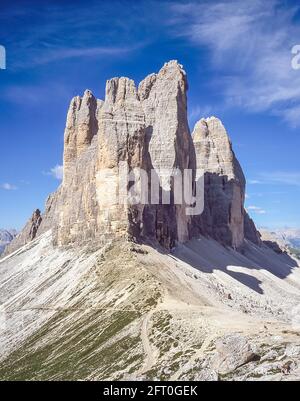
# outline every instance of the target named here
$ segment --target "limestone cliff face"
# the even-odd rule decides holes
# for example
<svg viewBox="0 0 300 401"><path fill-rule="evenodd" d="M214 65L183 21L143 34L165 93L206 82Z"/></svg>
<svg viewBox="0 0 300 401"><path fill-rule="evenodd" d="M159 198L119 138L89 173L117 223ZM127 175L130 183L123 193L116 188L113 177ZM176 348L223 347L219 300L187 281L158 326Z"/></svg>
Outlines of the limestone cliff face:
<svg viewBox="0 0 300 401"><path fill-rule="evenodd" d="M41 213L39 209L36 209L33 213L31 217L28 221L23 229L15 238L5 249L3 255L4 256L5 256L15 251L24 245L31 241L36 237L42 222L42 218Z"/></svg>
<svg viewBox="0 0 300 401"><path fill-rule="evenodd" d="M197 168L205 170L205 208L203 213L199 219L200 230L202 234L209 235L221 243L238 248L243 244L244 238L244 209L245 187L245 179L241 168L234 154L230 140L224 127L221 121L214 117L206 119L202 119L196 124L192 135L196 152L197 164Z"/></svg>
<svg viewBox="0 0 300 401"><path fill-rule="evenodd" d="M117 199L115 203L111 200L116 193L120 191L118 180L120 173L120 162L126 162L129 172L138 166L148 172L149 190L151 182L151 169L155 170L163 192L169 194L171 198L174 190L173 184L170 178L176 169L195 168L195 156L193 159L193 146L187 121L187 105L186 94L187 88L186 75L182 67L175 60L165 64L158 74L152 74L142 81L137 89L133 81L127 78L115 78L107 81L105 101L98 116L98 171L96 175L99 210L99 224L105 233L111 232L115 235L127 235L135 239L140 238L157 239L163 246L170 247L177 241L186 241L189 237L189 231L188 227L190 219L185 215L185 205L161 205L145 204L137 206L120 205Z"/></svg>
<svg viewBox="0 0 300 401"><path fill-rule="evenodd" d="M104 101L96 99L88 89L82 97L72 98L67 117L64 140L63 181L57 192L48 197L45 211L39 224L35 224L31 235L32 220L6 252L13 250L49 229L53 230L54 242L58 245L84 244L91 243L102 244L113 238L121 237L139 241L154 240L170 250L177 242L182 242L200 234L212 237L222 244L238 248L243 244L244 238L259 244L259 236L253 223L244 210L245 178L233 151L226 131L220 120L214 117L198 122L191 137L187 119L187 78L182 66L176 61L170 61L164 65L158 73L149 75L138 86L129 78L114 78L107 81ZM199 216L187 215L185 200L181 203L175 200L175 185L173 176L190 168L195 179L196 168L205 171L205 205L203 214ZM136 168L141 168L148 173L147 193L141 203L133 204L128 203L124 194L132 187L133 176ZM151 185L154 180L158 182L160 193L155 203L150 195ZM128 172L132 177L127 181L120 179ZM142 185L144 177L139 177L134 184ZM170 204L164 204L164 198L170 198Z"/></svg>
<svg viewBox="0 0 300 401"><path fill-rule="evenodd" d="M244 213L244 233L245 239L246 239L259 246L262 246L263 242L262 241L260 232L256 229L254 221L252 220L246 211Z"/></svg>
<svg viewBox="0 0 300 401"><path fill-rule="evenodd" d="M96 186L97 200L99 208L98 223L103 239L108 236L128 236L139 231L141 222L141 207L129 208L127 202L120 202L120 193L126 189L121 186L127 183L120 182L119 178L121 174L125 173L124 169L130 171L137 167L143 167L145 150L145 118L134 82L127 78L113 78L106 83L105 101L98 115L99 130L98 132Z"/></svg>
<svg viewBox="0 0 300 401"><path fill-rule="evenodd" d="M96 116L97 108L102 106L102 102L97 100L89 90L86 90L83 97L76 96L72 100L68 111L65 131L64 142L64 184L68 185L68 175L72 170L72 166L78 158L91 144L93 137L98 133L98 122Z"/></svg>
<svg viewBox="0 0 300 401"><path fill-rule="evenodd" d="M61 245L75 243L86 243L89 239L94 237L97 230L97 221L98 207L96 199L95 179L97 160L97 142L98 124L97 115L102 106L103 102L96 99L90 91L86 90L82 98L78 96L72 99L67 116L64 140L63 181L58 192L48 200L44 219L48 222L47 226L41 227L44 230L52 226L54 233L55 243Z"/></svg>
<svg viewBox="0 0 300 401"><path fill-rule="evenodd" d="M139 84L139 95L145 115L146 129L146 141L149 150L148 167L154 169L158 176L163 193L174 193L174 183L172 178L178 170L182 172L186 169L196 169L194 149L187 120L187 99L186 94L188 88L186 74L182 66L175 61L170 61L164 65L158 74L152 74ZM183 242L190 238L189 227L192 219L185 213L186 204L180 205L163 205L146 207L144 211L145 236L153 235L165 246L172 247L175 240Z"/></svg>

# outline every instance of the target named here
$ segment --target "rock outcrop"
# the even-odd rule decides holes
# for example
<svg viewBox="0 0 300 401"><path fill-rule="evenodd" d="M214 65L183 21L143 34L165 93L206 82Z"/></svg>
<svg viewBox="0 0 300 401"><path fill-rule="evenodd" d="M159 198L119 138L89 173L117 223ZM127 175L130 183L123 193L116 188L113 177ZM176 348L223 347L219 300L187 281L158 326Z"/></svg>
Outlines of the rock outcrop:
<svg viewBox="0 0 300 401"><path fill-rule="evenodd" d="M13 229L5 230L7 229L0 229L0 255L1 255L6 247L13 241L17 234L17 231Z"/></svg>
<svg viewBox="0 0 300 401"><path fill-rule="evenodd" d="M261 239L264 241L273 241L278 243L282 249L293 249L296 251L300 251L300 230L291 228L280 228L276 229L261 229Z"/></svg>
<svg viewBox="0 0 300 401"><path fill-rule="evenodd" d="M104 102L95 99L90 91L86 91L82 99L78 97L72 99L68 114L65 135L64 166L64 178L59 193L54 196L56 204L47 211L53 216L56 243L62 245L95 241L102 243L113 237L125 237L137 240L143 238L156 240L169 249L178 241L182 242L190 238L189 229L192 220L185 212L185 204L178 205L174 203L174 183L171 176L187 168L195 169L195 158L194 149L187 122L186 75L181 65L174 61L165 64L158 74L153 74L143 80L137 89L133 81L127 78L113 78L107 82ZM126 202L120 202L120 193L125 189L120 187L120 177L124 172L124 163L128 172L140 168L147 172L149 182L147 186L149 193L145 203L140 205L130 205ZM157 204L151 204L151 170L153 170L160 184L160 195ZM162 204L162 196L170 197L170 204Z"/></svg>
<svg viewBox="0 0 300 401"><path fill-rule="evenodd" d="M15 238L5 249L3 255L5 256L13 252L27 243L31 241L36 237L42 222L41 210L37 209L33 212L33 213L31 217L23 229Z"/></svg>
<svg viewBox="0 0 300 401"><path fill-rule="evenodd" d="M164 65L158 74L152 74L139 84L139 95L145 115L146 131L146 143L148 147L148 168L154 169L158 176L162 192L166 195L170 194L171 200L174 196L174 177L179 170L182 174L185 169L196 169L195 154L187 119L187 99L186 95L188 87L186 74L181 65L174 60ZM175 241L184 242L190 238L189 228L192 220L186 213L186 205L183 198L182 204L178 204L174 201L172 205L147 206L144 211L144 234L158 239L160 243L167 247L172 247Z"/></svg>
<svg viewBox="0 0 300 401"><path fill-rule="evenodd" d="M67 186L70 178L68 175L72 170L73 165L81 154L90 147L93 137L98 133L98 124L96 116L97 108L101 106L102 101L97 102L97 100L89 90L86 90L82 98L78 96L74 97L72 100L68 111L66 124L64 142L64 184Z"/></svg>
<svg viewBox="0 0 300 401"><path fill-rule="evenodd" d="M238 248L243 244L244 238L244 210L245 188L245 178L239 163L234 154L230 140L224 127L221 121L214 117L206 119L202 119L196 124L192 135L196 153L197 161L197 168L203 170L205 174L205 206L203 214L198 219L201 234L210 236L225 245L229 245Z"/></svg>
<svg viewBox="0 0 300 401"><path fill-rule="evenodd" d="M78 96L72 99L68 112L64 140L63 181L57 192L48 198L44 215L37 225L31 220L19 236L8 249L7 253L52 228L55 245L61 245L94 243L101 244L118 237L132 239L136 241L156 241L169 250L178 242L183 242L200 234L212 237L224 245L237 249L243 245L244 238L259 244L260 240L254 224L244 210L245 180L242 170L234 154L230 140L220 120L214 117L199 120L191 137L187 117L187 78L182 66L176 61L170 61L156 74L149 75L136 87L134 81L128 78L114 78L107 81L104 101L96 99L88 89L82 97ZM187 169L191 172L191 176L195 181L197 168L204 173L205 188L204 193L204 211L201 215L191 216L186 207L192 207L194 201L185 198L181 190L178 202L178 184ZM127 195L135 187L143 187L143 202L128 202ZM159 192L153 202L152 187L157 182ZM196 182L190 184L190 193L195 196ZM148 176L136 175L137 169L142 169ZM133 192L130 196L134 200L137 194Z"/></svg>
<svg viewBox="0 0 300 401"><path fill-rule="evenodd" d="M244 215L244 233L245 239L246 239L255 244L259 246L263 245L262 244L261 236L260 232L256 229L254 222L250 217L248 213L245 210Z"/></svg>
<svg viewBox="0 0 300 401"><path fill-rule="evenodd" d="M230 373L239 367L244 365L250 362L255 360L260 359L251 345L247 339L247 338L237 334L231 334L217 340L215 344L217 353L213 362L215 369L221 374L226 374Z"/></svg>
<svg viewBox="0 0 300 401"><path fill-rule="evenodd" d="M105 100L98 116L99 124L99 132L97 152L98 159L97 163L96 182L97 203L99 207L98 224L103 239L108 236L128 236L139 231L141 222L141 211L137 208L130 209L125 198L121 201L122 192L126 192L128 184L125 175L123 182L119 177L135 168L142 168L145 162L145 118L135 85L133 80L124 77L110 79L106 84Z"/></svg>

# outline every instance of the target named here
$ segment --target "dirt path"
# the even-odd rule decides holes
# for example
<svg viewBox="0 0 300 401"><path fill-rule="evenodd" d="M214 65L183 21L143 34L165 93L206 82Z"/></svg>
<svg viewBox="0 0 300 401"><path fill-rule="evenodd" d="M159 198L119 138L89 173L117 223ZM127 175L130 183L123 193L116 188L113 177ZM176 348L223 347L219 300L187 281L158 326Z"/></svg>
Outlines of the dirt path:
<svg viewBox="0 0 300 401"><path fill-rule="evenodd" d="M157 350L152 347L149 337L149 333L151 320L153 315L156 311L158 309L155 309L146 314L146 315L143 320L141 330L141 338L144 350L146 356L144 362L144 363L140 371L140 373L144 373L152 368L152 366L156 363L157 357Z"/></svg>

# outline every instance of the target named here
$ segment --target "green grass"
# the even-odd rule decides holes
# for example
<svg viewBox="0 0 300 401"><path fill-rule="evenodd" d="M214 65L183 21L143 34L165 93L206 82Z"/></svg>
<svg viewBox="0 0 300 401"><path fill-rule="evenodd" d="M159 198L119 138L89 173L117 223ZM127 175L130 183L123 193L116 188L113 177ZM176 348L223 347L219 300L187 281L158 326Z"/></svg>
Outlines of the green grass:
<svg viewBox="0 0 300 401"><path fill-rule="evenodd" d="M142 366L145 356L140 334L141 320L143 315L157 306L161 298L160 284L151 273L148 266L144 266L138 259L139 252L133 252L129 249L127 244L120 243L107 249L89 269L74 289L68 301L69 308L57 310L54 316L25 341L21 346L0 363L0 380L48 380L121 379L124 375L136 372ZM64 268L46 282L42 284L38 291L42 291L50 285L54 284L69 267L70 261L67 261ZM87 284L90 286L89 294L81 294ZM116 303L123 294L128 295L124 297L124 301ZM93 304L93 299L98 300ZM102 297L97 296L102 293Z"/></svg>
<svg viewBox="0 0 300 401"><path fill-rule="evenodd" d="M140 338L129 335L125 330L140 316L135 312L116 312L104 318L103 311L93 311L84 317L80 316L79 321L75 321L65 332L60 334L57 329L68 325L66 318L70 318L77 312L60 312L54 317L24 344L21 348L14 352L0 364L0 380L53 380L57 379L70 380L84 379L96 371L100 371L103 378L107 377L115 371L123 369L134 362L139 366L142 362L143 356L139 349Z"/></svg>

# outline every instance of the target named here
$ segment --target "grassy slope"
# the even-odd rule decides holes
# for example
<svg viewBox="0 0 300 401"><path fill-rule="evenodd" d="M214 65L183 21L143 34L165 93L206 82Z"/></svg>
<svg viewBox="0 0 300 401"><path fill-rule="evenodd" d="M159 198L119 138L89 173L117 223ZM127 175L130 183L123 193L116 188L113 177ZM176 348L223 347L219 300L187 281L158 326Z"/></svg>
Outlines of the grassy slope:
<svg viewBox="0 0 300 401"><path fill-rule="evenodd" d="M117 246L107 252L101 262L94 266L93 282L94 287L88 297L84 297L80 302L70 308L63 310L58 310L50 320L24 343L21 347L0 363L0 380L42 380L53 379L74 380L91 378L104 379L114 377L118 379L124 375L137 370L141 367L144 357L140 334L141 317L152 307L156 305L160 297L157 284L152 276L142 266L137 266L135 253L122 250ZM97 299L96 293L105 295L102 300ZM124 296L124 301L120 301L120 296Z"/></svg>
<svg viewBox="0 0 300 401"><path fill-rule="evenodd" d="M221 282L216 274L205 274L160 251L127 243L119 243L106 249L104 253L90 252L83 260L90 258L91 262L81 271L72 269L75 260L82 257L82 250L80 255L62 255L62 267L50 268L49 275L45 278L43 269L36 282L31 285L30 291L37 295L48 291L52 294L52 286L65 289L65 282L60 282L67 273L69 279L75 275L76 279L67 285L71 290L63 293L69 295L64 304L60 304L51 298L43 297L45 308L51 308L55 311L49 319L17 346L15 351L0 362L0 380L117 380L129 378L164 379L216 379L213 364L216 352L215 339L237 331L251 340L261 357L276 349L275 363L254 361L227 375L219 376L221 380L231 380L237 377L254 379L266 376L282 378L281 365L292 358L284 355L287 344L297 345L300 353L300 340L298 334L287 330L285 325L272 319L273 314L263 316L264 303L254 305L255 299L262 300L262 296L249 291L241 282L234 290L231 277L223 274ZM28 304L22 292L13 286L7 296L12 297L16 290L20 295L12 305L17 309L32 308L32 302ZM49 266L48 255L44 261L39 250L32 267L43 265ZM240 311L239 302L245 296L249 297L244 302L249 305L249 314ZM30 279L26 270L26 279L20 281L21 289ZM219 251L224 259L224 248L208 253L214 255ZM204 242L201 256L207 249L208 243ZM226 297L230 287L233 300ZM34 243L28 252L34 252ZM16 267L16 277L21 274ZM300 355L293 358L300 361ZM44 249L49 249L46 242ZM53 256L51 248L48 253Z"/></svg>

